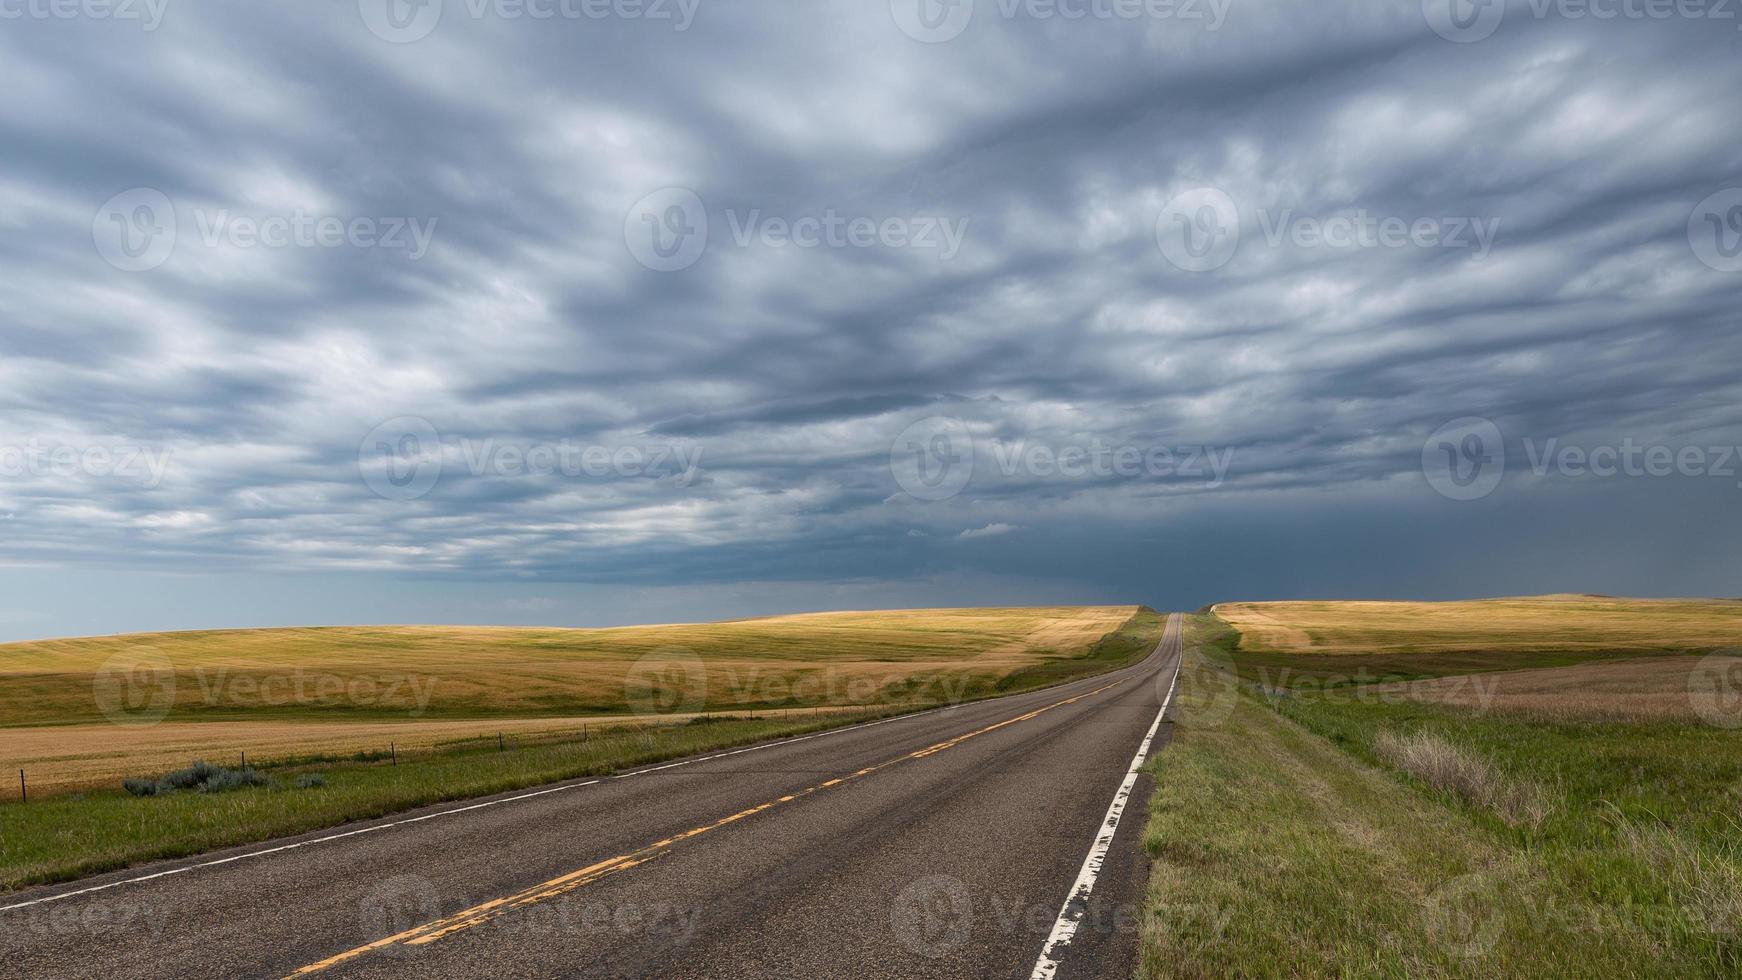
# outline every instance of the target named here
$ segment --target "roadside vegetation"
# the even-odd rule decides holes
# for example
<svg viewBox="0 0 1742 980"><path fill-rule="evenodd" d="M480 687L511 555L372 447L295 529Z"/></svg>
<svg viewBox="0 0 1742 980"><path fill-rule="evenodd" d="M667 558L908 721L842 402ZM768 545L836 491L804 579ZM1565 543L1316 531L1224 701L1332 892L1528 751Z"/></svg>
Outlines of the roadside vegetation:
<svg viewBox="0 0 1742 980"><path fill-rule="evenodd" d="M119 775L102 787L0 804L0 891L83 876L156 859L174 858L386 816L428 804L484 796L563 780L607 774L661 761L1063 682L1131 664L1155 648L1166 620L1151 609L1128 609L1084 643L1063 644L1063 654L966 688L906 687L888 702L824 707L748 717L690 713L585 731L541 732L514 738L476 738L412 753L380 751L262 761L232 768L203 763L171 772L136 769L125 787ZM997 647L958 629L956 638L969 650ZM111 739L125 739L126 730L112 725Z"/></svg>
<svg viewBox="0 0 1742 980"><path fill-rule="evenodd" d="M1716 726L1692 712L1619 720L1607 699L1589 700L1569 691L1567 703L1516 711L1487 702L1441 703L1412 697L1408 685L1334 683L1307 671L1285 686L1274 669L1258 684L1240 632L1208 614L1192 617L1173 742L1152 763L1158 778L1145 842L1155 859L1141 960L1144 976L1735 976L1742 972L1742 730ZM1656 683L1656 651L1640 662L1642 683ZM1409 654L1431 661L1441 655L1429 638ZM1531 650L1501 642L1524 662L1541 662ZM1439 618L1437 630L1456 630L1456 621ZM1568 705L1598 704L1584 716ZM1281 629L1299 627L1271 611Z"/></svg>

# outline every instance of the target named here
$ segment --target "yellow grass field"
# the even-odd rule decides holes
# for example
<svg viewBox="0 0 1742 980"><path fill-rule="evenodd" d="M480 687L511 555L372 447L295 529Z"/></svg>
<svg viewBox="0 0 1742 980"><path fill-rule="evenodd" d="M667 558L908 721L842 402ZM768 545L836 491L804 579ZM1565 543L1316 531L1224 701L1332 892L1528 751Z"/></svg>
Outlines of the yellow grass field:
<svg viewBox="0 0 1742 980"><path fill-rule="evenodd" d="M1727 599L1629 599L1579 595L1548 596L1450 602L1390 602L1376 601L1225 603L1214 606L1214 613L1241 632L1241 650L1257 654L1368 655L1376 654L1517 653L1610 654L1634 650L1642 654L1703 651L1742 646L1742 601Z"/></svg>
<svg viewBox="0 0 1742 980"><path fill-rule="evenodd" d="M218 764L237 764L245 753L250 764L304 758L343 758L363 753L386 753L391 748L408 761L424 753L471 744L487 746L502 735L510 746L590 737L606 731L652 723L648 720L610 716L586 718L554 718L422 721L247 721L169 722L124 730L124 742L117 743L117 728L109 723L0 729L0 773L28 770L32 794L115 785L124 777L175 770L199 758ZM851 710L843 706L815 709L781 709L759 712L718 712L711 715L805 716ZM684 722L696 716L693 712L659 716L658 723Z"/></svg>
<svg viewBox="0 0 1742 980"><path fill-rule="evenodd" d="M43 791L112 784L120 777L184 766L197 757L232 763L245 750L252 761L384 751L390 741L407 753L471 739L576 737L582 726L682 720L694 715L930 702L982 694L1023 670L1082 656L1138 613L1137 607L1047 607L821 613L715 623L599 629L388 627L233 630L69 639L0 644L0 772L26 768Z"/></svg>

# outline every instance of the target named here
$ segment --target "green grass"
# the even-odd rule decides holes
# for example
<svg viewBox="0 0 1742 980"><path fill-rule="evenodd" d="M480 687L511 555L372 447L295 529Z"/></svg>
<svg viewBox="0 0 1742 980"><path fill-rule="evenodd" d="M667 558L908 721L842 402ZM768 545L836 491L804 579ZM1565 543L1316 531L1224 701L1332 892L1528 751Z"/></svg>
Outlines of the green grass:
<svg viewBox="0 0 1742 980"><path fill-rule="evenodd" d="M1742 733L1683 724L1545 723L1444 707L1362 700L1343 687L1266 696L1236 678L1242 657L1235 632L1213 616L1193 617L1174 738L1152 764L1158 780L1145 841L1154 859L1141 965L1144 976L1736 976L1742 967ZM1384 732L1454 755L1480 779L1457 781L1428 766L1406 771ZM1544 805L1536 818L1511 803L1522 797Z"/></svg>
<svg viewBox="0 0 1742 980"><path fill-rule="evenodd" d="M542 743L511 742L504 753L490 740L391 763L379 754L360 759L255 767L271 778L271 785L219 793L179 792L149 797L129 796L120 787L0 805L0 891L78 877L157 859L173 858L380 817L428 804L475 797L573 778L604 774L674 758L820 730L931 706L917 702L823 715L751 719L706 718L639 729L611 729L583 741L572 738ZM1155 647L1165 620L1151 610L1142 608L1101 641L1068 662L1024 676L1000 690L975 690L963 699L1011 693L1099 673L1134 662ZM298 786L318 772L323 785Z"/></svg>
<svg viewBox="0 0 1742 980"><path fill-rule="evenodd" d="M273 786L218 794L182 793L139 799L118 790L95 791L0 807L0 890L69 879L155 859L172 858L389 815L427 804L486 795L561 780L601 774L710 750L799 734L863 719L864 715L831 718L734 721L615 733L581 742L515 748L503 753L492 747L401 761L400 765L356 762L272 769ZM312 770L325 777L325 786L296 788L296 779Z"/></svg>
<svg viewBox="0 0 1742 980"><path fill-rule="evenodd" d="M1240 651L1236 660L1241 678L1267 687L1300 689L1349 688L1376 683L1418 680L1491 671L1568 666L1599 661L1634 659L1646 655L1677 656L1686 652L1678 650L1643 651L1634 647L1608 650L1565 651L1504 649L1500 650L1384 653L1356 656L1345 654L1323 655Z"/></svg>
<svg viewBox="0 0 1742 980"><path fill-rule="evenodd" d="M1640 941L1661 944L1667 956L1682 963L1681 975L1738 975L1742 968L1742 798L1742 732L1689 723L1550 722L1430 705L1328 699L1322 696L1279 700L1280 713L1367 763L1382 765L1374 741L1384 732L1429 736L1483 759L1498 778L1543 796L1550 804L1539 824L1508 819L1506 813L1414 776L1402 777L1422 792L1482 827L1487 835L1536 860L1539 867L1565 885L1576 903L1621 918L1636 917ZM1713 930L1713 922L1728 922L1728 929Z"/></svg>

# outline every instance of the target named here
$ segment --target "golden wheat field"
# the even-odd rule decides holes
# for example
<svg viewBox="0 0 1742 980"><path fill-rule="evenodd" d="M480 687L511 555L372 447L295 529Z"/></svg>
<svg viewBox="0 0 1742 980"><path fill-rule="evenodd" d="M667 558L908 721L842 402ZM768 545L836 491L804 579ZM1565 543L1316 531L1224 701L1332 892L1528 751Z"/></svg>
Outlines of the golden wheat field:
<svg viewBox="0 0 1742 980"><path fill-rule="evenodd" d="M598 716L587 718L519 718L422 721L234 721L172 722L130 727L119 733L111 723L0 728L0 773L28 770L32 794L114 785L123 777L174 770L199 759L222 764L257 763L314 758L343 758L364 753L381 755L392 750L408 760L426 753L470 745L488 747L501 736L509 747L560 740L578 740L610 730L653 723L653 719ZM709 712L709 717L755 715L761 717L851 711L852 707L832 706L815 709ZM698 714L689 712L658 716L658 724L686 722Z"/></svg>
<svg viewBox="0 0 1742 980"><path fill-rule="evenodd" d="M1376 601L1223 603L1214 607L1215 614L1241 632L1241 649L1254 653L1325 655L1544 652L1587 654L1690 652L1742 646L1742 601L1727 599L1631 599L1581 595L1548 596L1445 602L1400 602Z"/></svg>
<svg viewBox="0 0 1742 980"><path fill-rule="evenodd" d="M718 714L938 701L983 691L1014 673L1062 658L1079 658L1138 613L1137 607L1046 607L819 613L715 623L596 629L496 628L401 626L208 631L52 640L0 645L0 772L25 767L43 789L98 785L126 775L185 765L194 758L269 760L291 757L434 748L470 738L575 736L581 727Z"/></svg>

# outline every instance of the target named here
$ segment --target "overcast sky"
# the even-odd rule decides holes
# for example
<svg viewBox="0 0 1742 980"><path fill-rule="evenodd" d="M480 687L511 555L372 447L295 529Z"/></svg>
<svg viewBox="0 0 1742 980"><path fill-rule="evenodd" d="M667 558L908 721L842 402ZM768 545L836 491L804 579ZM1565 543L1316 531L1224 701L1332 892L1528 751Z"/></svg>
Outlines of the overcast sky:
<svg viewBox="0 0 1742 980"><path fill-rule="evenodd" d="M1461 596L1557 591L1742 594L1742 304L1742 11L1731 5L1582 5L1222 0L839 0L305 0L0 0L0 638L215 626L358 622L601 623L682 620L849 606L1134 601L1174 609L1230 598Z"/></svg>

